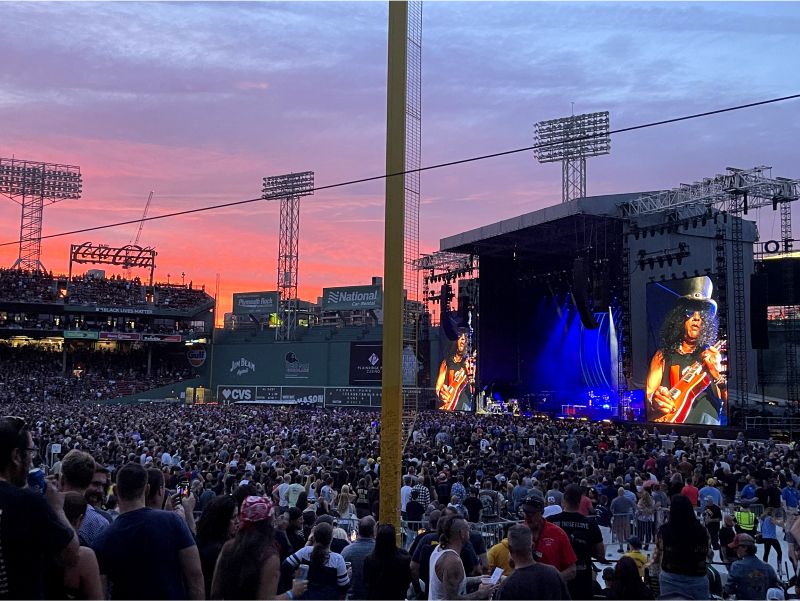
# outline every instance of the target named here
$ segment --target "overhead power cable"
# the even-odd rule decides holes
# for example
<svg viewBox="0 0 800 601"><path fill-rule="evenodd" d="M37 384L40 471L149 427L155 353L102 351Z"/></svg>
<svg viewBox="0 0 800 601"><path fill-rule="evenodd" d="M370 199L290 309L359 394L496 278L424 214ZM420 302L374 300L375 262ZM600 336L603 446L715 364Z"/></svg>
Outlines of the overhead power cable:
<svg viewBox="0 0 800 601"><path fill-rule="evenodd" d="M519 148L450 161L394 173L372 176L325 185L317 186L312 190L315 192L366 183L416 172L428 171L515 154L564 143L563 141L541 143ZM577 136L568 141L573 142L588 140L601 136L624 133L706 117L792 100L800 99L800 94L785 96L718 109L657 121L612 130L607 132ZM42 240L119 227L140 223L223 209L268 200L278 200L286 195L276 195L235 201L152 216L142 219L134 219L41 236ZM0 243L0 247L20 244L18 240Z"/></svg>

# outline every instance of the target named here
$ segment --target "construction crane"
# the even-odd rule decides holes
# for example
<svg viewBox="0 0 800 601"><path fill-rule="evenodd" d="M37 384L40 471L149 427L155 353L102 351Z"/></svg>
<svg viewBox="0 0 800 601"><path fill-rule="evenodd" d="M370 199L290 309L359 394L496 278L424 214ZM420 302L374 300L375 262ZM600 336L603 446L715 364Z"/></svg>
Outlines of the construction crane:
<svg viewBox="0 0 800 601"><path fill-rule="evenodd" d="M131 243L135 246L138 245L144 224L150 207L154 192L150 191L143 213L141 220L139 224L137 234L135 240Z"/></svg>
<svg viewBox="0 0 800 601"><path fill-rule="evenodd" d="M153 191L150 191L138 228L135 240L131 241L130 245L134 246L138 246L143 227L151 204L154 193ZM127 271L130 269L130 265L127 262L123 264L123 269Z"/></svg>

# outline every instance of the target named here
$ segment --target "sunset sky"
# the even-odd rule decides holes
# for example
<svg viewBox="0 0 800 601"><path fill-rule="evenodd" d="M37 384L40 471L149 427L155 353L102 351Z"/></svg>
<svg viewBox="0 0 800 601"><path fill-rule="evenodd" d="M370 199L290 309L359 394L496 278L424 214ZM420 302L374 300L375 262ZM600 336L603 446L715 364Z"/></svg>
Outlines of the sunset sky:
<svg viewBox="0 0 800 601"><path fill-rule="evenodd" d="M0 156L81 165L84 197L45 208L44 235L140 217L150 190L155 192L150 215L259 196L262 176L313 170L319 186L383 173L385 160L387 2L119 3L0 3ZM609 110L614 128L800 92L800 3L625 3L425 2L423 10L423 166L531 145L534 122L575 113ZM589 195L669 188L717 174L729 166L771 165L776 176L800 178L800 101L789 102L613 137L611 154L588 162ZM229 311L233 291L276 289L278 203L266 202L145 224L140 242L158 250L156 279L189 280L213 290L217 272L221 280L220 312ZM560 202L560 166L537 164L530 152L422 174L421 251L437 250L439 238ZM326 190L301 201L300 298L315 300L324 286L368 283L383 271L383 182ZM128 244L136 235L136 224L120 228L43 241L43 261L48 270L66 272L70 243ZM18 240L20 208L0 197L0 243ZM771 211L759 219L763 239L778 237L779 223ZM0 247L0 266L11 266L19 252L14 245Z"/></svg>

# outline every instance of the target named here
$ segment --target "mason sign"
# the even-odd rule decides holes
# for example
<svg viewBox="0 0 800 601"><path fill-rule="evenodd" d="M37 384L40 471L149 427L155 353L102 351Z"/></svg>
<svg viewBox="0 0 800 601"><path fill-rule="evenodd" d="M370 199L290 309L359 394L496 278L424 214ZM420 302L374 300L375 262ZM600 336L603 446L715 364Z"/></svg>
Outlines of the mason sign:
<svg viewBox="0 0 800 601"><path fill-rule="evenodd" d="M382 294L380 286L354 286L350 287L323 288L322 308L327 311L354 310L373 310L382 308Z"/></svg>

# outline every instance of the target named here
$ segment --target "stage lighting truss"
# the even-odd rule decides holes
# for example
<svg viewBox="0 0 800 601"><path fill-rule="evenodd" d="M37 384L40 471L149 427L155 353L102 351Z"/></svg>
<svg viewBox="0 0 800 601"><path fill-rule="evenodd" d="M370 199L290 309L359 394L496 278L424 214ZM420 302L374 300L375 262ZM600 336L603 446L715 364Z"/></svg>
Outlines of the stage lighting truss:
<svg viewBox="0 0 800 601"><path fill-rule="evenodd" d="M262 196L263 199L277 199L313 195L314 191L314 171L309 171L275 176L263 177Z"/></svg>
<svg viewBox="0 0 800 601"><path fill-rule="evenodd" d="M31 161L9 158L0 158L0 193L10 198L16 202L16 197L40 197L52 203L63 200L80 198L82 190L82 179L79 166L48 163Z"/></svg>
<svg viewBox="0 0 800 601"><path fill-rule="evenodd" d="M628 217L679 210L683 211L690 210L695 211L699 217L711 207L722 209L733 214L747 214L749 210L770 206L775 210L781 204L797 200L800 195L800 180L772 176L770 166L758 166L750 169L743 169L728 167L725 173L690 184L682 184L675 189L640 196L632 201L620 204L619 209L623 216Z"/></svg>
<svg viewBox="0 0 800 601"><path fill-rule="evenodd" d="M675 263L680 266L685 258L691 255L689 244L681 241L676 248L666 249L650 252L643 250L639 250L637 257L639 268L643 271L647 265L652 270L657 264L659 268L663 268L665 264L670 267Z"/></svg>
<svg viewBox="0 0 800 601"><path fill-rule="evenodd" d="M571 117L542 121L535 124L534 140L535 140L534 156L541 163L563 161L578 157L587 157L603 155L610 153L610 140L609 129L610 120L608 111L569 116Z"/></svg>

